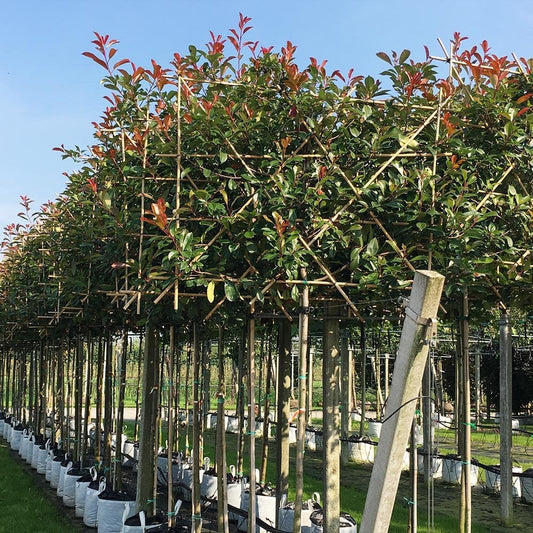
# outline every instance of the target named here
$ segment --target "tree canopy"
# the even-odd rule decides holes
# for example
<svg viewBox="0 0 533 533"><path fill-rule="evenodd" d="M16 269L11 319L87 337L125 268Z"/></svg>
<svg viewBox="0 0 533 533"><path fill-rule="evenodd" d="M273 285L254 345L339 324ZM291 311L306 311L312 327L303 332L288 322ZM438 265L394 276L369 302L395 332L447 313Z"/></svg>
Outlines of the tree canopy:
<svg viewBox="0 0 533 533"><path fill-rule="evenodd" d="M290 315L302 283L310 284L313 298L336 297L356 316L396 312L415 269L433 268L447 277L444 308L452 307L466 286L473 302L472 315L498 304L531 309L532 131L533 61L496 56L485 41L468 49L466 37L454 34L446 64L426 51L424 59L414 60L409 51L377 54L386 64L382 80L353 73L327 72L326 63L313 58L303 69L294 62L295 47L290 41L278 51L250 40L250 18L240 15L238 26L225 37L213 34L203 50L190 45L187 54L175 54L167 68L155 61L144 68L127 59L117 59L117 40L95 33L94 50L84 54L103 69L106 107L94 124L94 144L86 149L58 147L63 157L75 159L80 167L69 176L64 194L32 216L28 198L23 198L22 224L6 227L0 283L3 296L0 313L8 333L27 337L28 331L44 333L51 328L121 323L177 311L181 316L204 319L231 309L245 309L250 303ZM307 268L307 281L299 278L300 267Z"/></svg>

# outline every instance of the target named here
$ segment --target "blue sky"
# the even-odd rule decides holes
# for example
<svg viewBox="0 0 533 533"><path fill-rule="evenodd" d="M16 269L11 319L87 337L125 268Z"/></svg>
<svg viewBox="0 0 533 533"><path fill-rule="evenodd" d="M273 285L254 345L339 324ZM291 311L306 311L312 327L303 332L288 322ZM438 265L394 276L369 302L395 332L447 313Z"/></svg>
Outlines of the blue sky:
<svg viewBox="0 0 533 533"><path fill-rule="evenodd" d="M209 39L209 31L226 36L229 28L236 27L239 12L252 17L250 39L278 49L289 40L298 46L297 61L302 66L308 65L309 56L328 60L328 69L346 71L353 67L357 74L377 76L386 66L374 53L409 48L415 57L423 58L423 45L428 45L432 53L442 56L437 37L448 43L455 30L468 37L472 46L487 38L494 54L533 57L533 14L530 0L449 0L445 2L389 0L283 0L141 0L29 0L17 2L5 0L2 7L0 21L0 114L2 121L0 132L0 229L16 220L20 195L26 195L35 200L35 208L63 191L65 183L64 173L74 168L51 149L55 146L86 146L92 142L92 121L97 120L105 106L103 99L105 92L99 83L104 72L81 53L90 50L94 30L120 41L118 57L127 57L139 65L147 65L152 58L166 67L175 52L186 53L189 44L203 46Z"/></svg>

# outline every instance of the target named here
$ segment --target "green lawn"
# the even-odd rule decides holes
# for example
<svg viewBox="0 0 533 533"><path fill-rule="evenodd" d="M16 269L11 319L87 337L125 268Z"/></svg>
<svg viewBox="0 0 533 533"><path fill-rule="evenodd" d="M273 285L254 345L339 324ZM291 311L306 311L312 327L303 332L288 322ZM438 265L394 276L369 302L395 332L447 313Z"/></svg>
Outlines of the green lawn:
<svg viewBox="0 0 533 533"><path fill-rule="evenodd" d="M0 533L27 532L52 533L67 533L77 531L68 522L64 516L40 489L36 485L34 480L10 454L7 442L0 439L0 529Z"/></svg>

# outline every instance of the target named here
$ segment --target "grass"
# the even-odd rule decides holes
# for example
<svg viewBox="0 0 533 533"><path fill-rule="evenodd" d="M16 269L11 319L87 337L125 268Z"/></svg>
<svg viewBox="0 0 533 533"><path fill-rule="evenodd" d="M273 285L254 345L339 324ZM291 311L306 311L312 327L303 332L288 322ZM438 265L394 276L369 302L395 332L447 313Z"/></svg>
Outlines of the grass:
<svg viewBox="0 0 533 533"><path fill-rule="evenodd" d="M0 524L0 533L24 532L55 533L67 533L77 531L68 522L61 512L35 484L34 479L23 468L18 462L11 457L7 444L3 439L0 443L0 471L2 475L2 481L0 485L0 507L1 511Z"/></svg>

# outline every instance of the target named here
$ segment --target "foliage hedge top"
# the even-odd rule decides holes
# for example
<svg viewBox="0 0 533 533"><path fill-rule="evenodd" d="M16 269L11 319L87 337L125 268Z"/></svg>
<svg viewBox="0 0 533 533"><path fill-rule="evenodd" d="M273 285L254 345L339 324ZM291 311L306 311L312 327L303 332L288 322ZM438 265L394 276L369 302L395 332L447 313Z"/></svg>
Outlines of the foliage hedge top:
<svg viewBox="0 0 533 533"><path fill-rule="evenodd" d="M58 148L66 156L79 161L79 170L68 177L66 192L40 214L37 222L9 229L1 279L5 319L24 316L29 323L55 308L66 320L102 321L102 310L136 307L138 292L147 312L154 309L154 300L171 309L171 298L156 298L178 283L180 293L207 295L186 309L190 315L206 316L215 302L253 299L284 308L288 299L297 300L300 267L305 267L315 296L336 294L347 300L395 300L412 276L411 270L431 267L447 276L446 295L453 301L464 286L481 301L519 300L531 287L531 143L532 60L516 62L492 54L486 42L468 49L459 33L453 36L449 77L438 77L438 64L427 52L424 61L413 61L409 52L378 54L388 65L383 75L392 89L385 91L374 78L327 71L315 58L302 70L294 61L295 47L290 42L278 52L248 40L250 19L241 15L238 26L225 39L212 33L204 51L191 46L187 55L175 54L168 69L155 62L145 69L126 59L116 60L116 41L96 33L95 52L84 53L104 69L108 106L95 124L95 144L87 150Z"/></svg>

